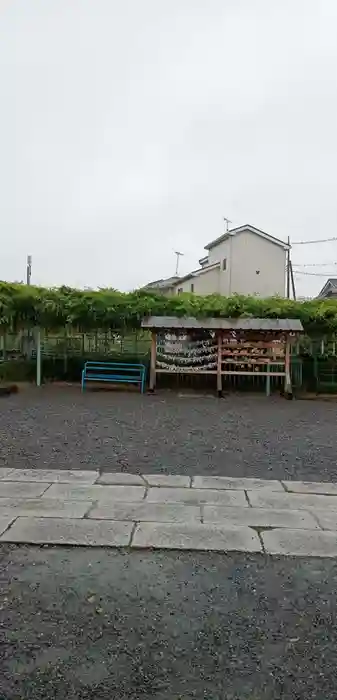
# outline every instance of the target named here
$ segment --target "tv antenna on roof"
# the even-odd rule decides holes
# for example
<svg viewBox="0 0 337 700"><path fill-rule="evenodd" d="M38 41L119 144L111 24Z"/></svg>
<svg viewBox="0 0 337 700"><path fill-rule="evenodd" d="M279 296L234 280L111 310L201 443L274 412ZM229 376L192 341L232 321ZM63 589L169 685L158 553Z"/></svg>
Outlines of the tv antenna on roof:
<svg viewBox="0 0 337 700"><path fill-rule="evenodd" d="M228 232L229 230L229 224L233 223L232 222L232 221L225 217L223 217L225 224L225 231Z"/></svg>
<svg viewBox="0 0 337 700"><path fill-rule="evenodd" d="M185 254L179 251L175 251L176 259L176 264L175 275L178 276L178 272L179 268L180 257L184 255Z"/></svg>
<svg viewBox="0 0 337 700"><path fill-rule="evenodd" d="M26 276L26 284L29 285L31 284L31 280L32 262L32 257L31 255L27 255L27 259Z"/></svg>

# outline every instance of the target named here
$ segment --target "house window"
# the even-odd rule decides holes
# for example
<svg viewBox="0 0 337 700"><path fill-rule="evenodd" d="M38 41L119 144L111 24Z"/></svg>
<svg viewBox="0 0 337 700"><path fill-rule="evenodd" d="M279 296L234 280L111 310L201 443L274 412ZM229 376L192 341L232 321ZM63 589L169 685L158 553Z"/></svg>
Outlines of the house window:
<svg viewBox="0 0 337 700"><path fill-rule="evenodd" d="M194 293L194 283L191 283L190 288L191 293Z"/></svg>
<svg viewBox="0 0 337 700"><path fill-rule="evenodd" d="M224 272L227 268L227 260L225 257L222 262L222 269Z"/></svg>
<svg viewBox="0 0 337 700"><path fill-rule="evenodd" d="M183 288L181 287L179 287L177 291L178 294L181 294L183 292Z"/></svg>

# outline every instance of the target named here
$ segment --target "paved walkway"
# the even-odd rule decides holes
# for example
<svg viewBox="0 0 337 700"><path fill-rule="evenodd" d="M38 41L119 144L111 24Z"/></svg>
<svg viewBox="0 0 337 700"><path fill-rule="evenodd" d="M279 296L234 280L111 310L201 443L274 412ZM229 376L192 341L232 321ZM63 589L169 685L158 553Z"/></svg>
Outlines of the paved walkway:
<svg viewBox="0 0 337 700"><path fill-rule="evenodd" d="M95 471L43 470L2 469L0 473L0 542L194 550L215 551L238 551L301 556L337 556L337 483L283 481L239 478L174 475L136 475L124 473L109 473L102 475Z"/></svg>

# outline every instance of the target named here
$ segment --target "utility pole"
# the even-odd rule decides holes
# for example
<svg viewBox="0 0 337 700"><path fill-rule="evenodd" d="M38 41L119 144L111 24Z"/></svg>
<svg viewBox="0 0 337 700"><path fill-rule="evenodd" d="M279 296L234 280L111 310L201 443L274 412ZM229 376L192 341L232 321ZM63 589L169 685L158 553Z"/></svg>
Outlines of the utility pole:
<svg viewBox="0 0 337 700"><path fill-rule="evenodd" d="M293 298L296 302L296 293L294 277L292 262L290 259L290 268L291 280L293 296Z"/></svg>
<svg viewBox="0 0 337 700"><path fill-rule="evenodd" d="M26 280L26 284L29 286L31 284L31 280L32 262L32 256L28 254L27 259Z"/></svg>
<svg viewBox="0 0 337 700"><path fill-rule="evenodd" d="M290 238L288 235L288 244L287 259L287 263L286 268L287 276L286 295L289 300L290 296L290 286L291 284L293 299L296 300L296 293L294 276L292 263L290 255Z"/></svg>
<svg viewBox="0 0 337 700"><path fill-rule="evenodd" d="M229 237L229 254L228 267L229 271L228 280L228 293L229 297L231 294L231 282L232 260L232 237L233 236ZM229 233L229 225L233 222L226 217L223 217L225 225L225 233Z"/></svg>
<svg viewBox="0 0 337 700"><path fill-rule="evenodd" d="M290 277L291 273L290 266L290 238L288 235L288 243L287 260L286 271L287 275L286 292L286 296L289 300L290 296Z"/></svg>
<svg viewBox="0 0 337 700"><path fill-rule="evenodd" d="M180 257L184 255L184 253L177 251L175 251L176 259L176 264L175 275L178 276L178 272L179 268Z"/></svg>
<svg viewBox="0 0 337 700"><path fill-rule="evenodd" d="M232 221L225 217L223 217L225 224L225 232L228 232L229 230L229 224L233 223L232 222Z"/></svg>

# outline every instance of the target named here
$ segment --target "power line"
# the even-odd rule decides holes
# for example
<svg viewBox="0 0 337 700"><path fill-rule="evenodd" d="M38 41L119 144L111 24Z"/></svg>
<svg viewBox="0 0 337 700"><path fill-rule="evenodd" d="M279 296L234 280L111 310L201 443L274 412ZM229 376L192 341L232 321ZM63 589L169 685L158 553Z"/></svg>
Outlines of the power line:
<svg viewBox="0 0 337 700"><path fill-rule="evenodd" d="M293 264L293 267L324 267L333 265L337 265L337 262L329 262L327 263L313 263L297 264Z"/></svg>
<svg viewBox="0 0 337 700"><path fill-rule="evenodd" d="M296 241L292 242L292 246L296 245L300 245L313 244L329 242L333 241L337 241L337 237L331 237L333 238L321 239L305 241Z"/></svg>
<svg viewBox="0 0 337 700"><path fill-rule="evenodd" d="M336 273L336 271L321 273L317 273L309 272L294 270L294 274L298 275L315 276L321 277L334 276Z"/></svg>

